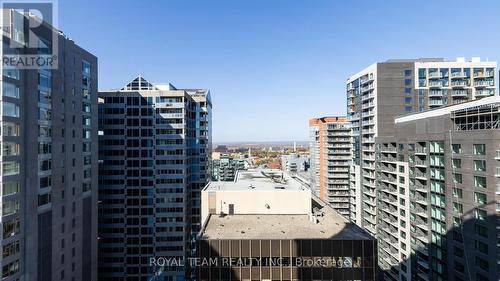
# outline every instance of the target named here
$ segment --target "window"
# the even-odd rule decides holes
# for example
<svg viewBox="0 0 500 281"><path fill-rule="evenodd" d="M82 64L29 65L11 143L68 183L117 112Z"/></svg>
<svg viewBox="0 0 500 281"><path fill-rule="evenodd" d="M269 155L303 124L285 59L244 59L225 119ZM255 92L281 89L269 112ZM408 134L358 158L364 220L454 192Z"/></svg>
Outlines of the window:
<svg viewBox="0 0 500 281"><path fill-rule="evenodd" d="M405 79L405 86L411 86L411 81L413 80L409 79Z"/></svg>
<svg viewBox="0 0 500 281"><path fill-rule="evenodd" d="M3 176L7 176L20 174L19 173L19 163L12 161L4 161L3 164Z"/></svg>
<svg viewBox="0 0 500 281"><path fill-rule="evenodd" d="M478 224L475 224L474 230L475 228L475 233L480 236L487 238L488 236L488 228Z"/></svg>
<svg viewBox="0 0 500 281"><path fill-rule="evenodd" d="M474 176L474 186L480 188L486 188L486 177L476 176Z"/></svg>
<svg viewBox="0 0 500 281"><path fill-rule="evenodd" d="M15 85L7 82L3 82L3 96L15 98L19 99L19 88Z"/></svg>
<svg viewBox="0 0 500 281"><path fill-rule="evenodd" d="M444 194L445 193L445 189L444 184L443 182L432 181L431 184L431 191L438 193Z"/></svg>
<svg viewBox="0 0 500 281"><path fill-rule="evenodd" d="M17 273L19 270L19 260L16 260L3 266L2 271L2 278L6 278ZM18 13L13 13L16 14Z"/></svg>
<svg viewBox="0 0 500 281"><path fill-rule="evenodd" d="M456 169L460 169L461 167L461 159L452 159L452 167Z"/></svg>
<svg viewBox="0 0 500 281"><path fill-rule="evenodd" d="M444 153L444 142L440 141L433 141L431 142L430 143L430 152L433 153Z"/></svg>
<svg viewBox="0 0 500 281"><path fill-rule="evenodd" d="M5 216L6 216L17 213L19 210L19 202L15 201L3 201L2 204L2 211L3 209L2 215Z"/></svg>
<svg viewBox="0 0 500 281"><path fill-rule="evenodd" d="M48 160L43 160L39 162L39 171L41 172L51 170L51 161L50 159Z"/></svg>
<svg viewBox="0 0 500 281"><path fill-rule="evenodd" d="M485 144L474 144L473 147L473 154L478 155L485 155L486 153L486 151Z"/></svg>
<svg viewBox="0 0 500 281"><path fill-rule="evenodd" d="M412 75L412 70L411 69L408 69L404 70L404 74L407 78L408 77Z"/></svg>
<svg viewBox="0 0 500 281"><path fill-rule="evenodd" d="M453 202L453 211L456 213L462 214L463 212L463 205L461 203Z"/></svg>
<svg viewBox="0 0 500 281"><path fill-rule="evenodd" d="M19 192L19 182L4 182L2 185L2 190L3 196L14 194L18 192Z"/></svg>
<svg viewBox="0 0 500 281"><path fill-rule="evenodd" d="M431 155L430 161L430 165L433 166L445 167L444 166L444 157L440 155Z"/></svg>
<svg viewBox="0 0 500 281"><path fill-rule="evenodd" d="M455 256L460 257L464 257L464 250L455 246L453 248L453 252Z"/></svg>
<svg viewBox="0 0 500 281"><path fill-rule="evenodd" d="M19 71L18 69L8 68L4 68L4 71L3 75L10 78L14 79L19 80L20 74L19 76Z"/></svg>
<svg viewBox="0 0 500 281"><path fill-rule="evenodd" d="M15 117L19 117L19 107L16 105L12 103L6 102L4 100L3 105L3 114L4 116Z"/></svg>
<svg viewBox="0 0 500 281"><path fill-rule="evenodd" d="M431 194L431 204L441 207L445 207L445 200L444 196L435 194Z"/></svg>
<svg viewBox="0 0 500 281"><path fill-rule="evenodd" d="M51 194L49 193L45 193L47 194L42 194L38 195L38 206L42 206L50 203L51 201Z"/></svg>
<svg viewBox="0 0 500 281"><path fill-rule="evenodd" d="M39 120L44 120L48 121L52 120L52 111L50 109L44 108L39 108Z"/></svg>
<svg viewBox="0 0 500 281"><path fill-rule="evenodd" d="M460 198L462 198L463 197L463 193L462 189L458 188L453 188L453 197Z"/></svg>
<svg viewBox="0 0 500 281"><path fill-rule="evenodd" d="M479 267L484 270L488 271L489 269L489 265L488 261L485 260L479 257L476 257L475 260L475 265ZM480 276L476 276L476 280L481 281L486 280L490 280L487 278L483 277L479 275Z"/></svg>
<svg viewBox="0 0 500 281"><path fill-rule="evenodd" d="M460 154L462 153L461 146L460 144L452 144L452 152L455 154Z"/></svg>
<svg viewBox="0 0 500 281"><path fill-rule="evenodd" d="M41 189L46 188L51 186L51 177L49 176L45 177L40 178L39 183L39 188Z"/></svg>
<svg viewBox="0 0 500 281"><path fill-rule="evenodd" d="M405 88L405 94L411 94L411 90L413 89L409 88Z"/></svg>
<svg viewBox="0 0 500 281"><path fill-rule="evenodd" d="M479 209L474 209L474 214L475 218L481 220L485 220L487 216L487 212L485 210Z"/></svg>
<svg viewBox="0 0 500 281"><path fill-rule="evenodd" d="M19 245L19 241L15 241L13 242L3 246L3 252L2 254L3 258L6 258L14 254L18 253L20 249Z"/></svg>
<svg viewBox="0 0 500 281"><path fill-rule="evenodd" d="M483 172L486 171L486 161L484 160L474 160L474 169L475 171L479 171Z"/></svg>
<svg viewBox="0 0 500 281"><path fill-rule="evenodd" d="M488 248L487 244L486 244L480 241L476 240L475 241L475 249L485 254L488 254Z"/></svg>
<svg viewBox="0 0 500 281"><path fill-rule="evenodd" d="M19 144L8 142L4 142L3 145L3 155L6 156L14 156L19 154Z"/></svg>
<svg viewBox="0 0 500 281"><path fill-rule="evenodd" d="M405 104L411 104L412 102L412 98L410 97L405 97Z"/></svg>
<svg viewBox="0 0 500 281"><path fill-rule="evenodd" d="M462 174L454 173L453 176L453 182L457 184L462 184Z"/></svg>
<svg viewBox="0 0 500 281"><path fill-rule="evenodd" d="M462 227L463 220L461 218L457 217L453 217L453 223L454 227Z"/></svg>
<svg viewBox="0 0 500 281"><path fill-rule="evenodd" d="M487 200L487 198L486 194L477 192L474 192L474 202L477 204L482 204L480 205L486 204Z"/></svg>
<svg viewBox="0 0 500 281"><path fill-rule="evenodd" d="M19 125L15 123L8 122L4 122L3 125L3 132L2 132L4 136L19 136Z"/></svg>
<svg viewBox="0 0 500 281"><path fill-rule="evenodd" d="M9 237L13 236L19 233L20 231L20 224L19 219L16 219L14 220L3 222L3 238L5 239Z"/></svg>

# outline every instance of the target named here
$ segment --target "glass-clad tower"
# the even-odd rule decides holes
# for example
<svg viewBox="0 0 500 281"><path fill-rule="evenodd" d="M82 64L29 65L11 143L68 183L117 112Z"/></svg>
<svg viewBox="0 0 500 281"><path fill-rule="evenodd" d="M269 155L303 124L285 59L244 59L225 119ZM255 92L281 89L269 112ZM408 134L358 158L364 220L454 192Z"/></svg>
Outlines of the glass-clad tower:
<svg viewBox="0 0 500 281"><path fill-rule="evenodd" d="M28 22L39 20L32 14L24 14L6 8L3 12L3 22L0 47L3 59L10 58L14 61L26 57L43 56L56 49L54 64L37 67L20 64L2 64L0 79L0 154L0 204L1 244L0 266L2 270L2 280L97 280L97 116L97 58L46 22L42 22L38 28L29 28ZM29 39L36 40L36 49L30 44Z"/></svg>
<svg viewBox="0 0 500 281"><path fill-rule="evenodd" d="M150 257L172 257L178 260L195 255L194 240L196 234L200 229L200 190L208 183L209 177L208 163L211 147L211 106L210 91L203 89L178 89L171 85L151 84L140 75L120 90L100 92L99 115L99 159L100 163L99 186L100 213L99 226L99 278L103 280L124 280L130 278L141 280L183 280L191 278L189 270L183 267L169 267L151 266Z"/></svg>

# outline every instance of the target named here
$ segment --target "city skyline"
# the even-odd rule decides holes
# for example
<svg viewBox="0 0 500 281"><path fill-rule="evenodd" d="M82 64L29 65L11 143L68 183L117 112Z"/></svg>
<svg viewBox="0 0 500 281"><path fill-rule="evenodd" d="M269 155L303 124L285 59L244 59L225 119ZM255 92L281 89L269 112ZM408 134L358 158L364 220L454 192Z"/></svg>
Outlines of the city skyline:
<svg viewBox="0 0 500 281"><path fill-rule="evenodd" d="M140 74L156 83L172 83L181 87L191 86L211 89L216 109L214 116L214 142L277 141L306 141L308 137L307 119L318 116L345 115L345 80L361 68L376 62L394 58L440 57L451 60L463 56L469 59L473 56L498 62L498 38L489 38L489 44L476 44L483 41L485 31L476 27L500 24L494 12L499 4L492 1L480 6L464 1L454 12L433 16L434 11L446 9L452 1L432 2L432 9L426 9L425 3L401 3L393 1L381 7L368 4L319 2L314 6L299 2L247 2L229 3L221 1L206 3L191 1L144 4L140 2L126 2L119 5L112 1L104 3L91 2L60 1L60 29L99 57L100 90L106 90L125 83ZM440 26L446 29L459 30L468 36L466 41L452 33L430 32ZM467 20L470 13L481 13L481 19L457 21L459 17ZM259 112L238 109L237 104L245 104L247 108L261 108ZM137 15L136 10L145 9L150 16ZM278 124L268 120L288 120ZM148 42L147 53L142 43ZM80 13L86 9L92 13Z"/></svg>
<svg viewBox="0 0 500 281"><path fill-rule="evenodd" d="M214 0L207 4L193 1L105 2L60 5L57 0L43 0L39 3L5 0L0 15L2 67L0 71L0 205L2 281L102 280L111 281L311 280L400 281L489 281L498 279L500 250L500 107L498 61L481 53L496 53L497 39L489 39L491 5L460 6L448 15L442 2L432 5L387 1L388 6L318 2L314 6L290 1L224 3ZM301 137L304 122L308 143ZM429 55L429 50L447 55ZM70 25L59 16L71 18Z"/></svg>

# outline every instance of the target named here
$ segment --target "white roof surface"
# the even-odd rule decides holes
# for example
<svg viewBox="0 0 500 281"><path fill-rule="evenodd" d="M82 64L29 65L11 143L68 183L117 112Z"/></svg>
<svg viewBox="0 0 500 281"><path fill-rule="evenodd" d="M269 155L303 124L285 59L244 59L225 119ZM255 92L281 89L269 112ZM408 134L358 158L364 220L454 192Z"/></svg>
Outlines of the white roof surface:
<svg viewBox="0 0 500 281"><path fill-rule="evenodd" d="M274 191L274 192L282 190L291 191L305 191L309 192L310 191L298 181L294 179L286 173L280 170L274 169L267 169L263 170L257 169L256 170L238 171L234 182L210 182L203 191L249 191L253 190L260 191Z"/></svg>

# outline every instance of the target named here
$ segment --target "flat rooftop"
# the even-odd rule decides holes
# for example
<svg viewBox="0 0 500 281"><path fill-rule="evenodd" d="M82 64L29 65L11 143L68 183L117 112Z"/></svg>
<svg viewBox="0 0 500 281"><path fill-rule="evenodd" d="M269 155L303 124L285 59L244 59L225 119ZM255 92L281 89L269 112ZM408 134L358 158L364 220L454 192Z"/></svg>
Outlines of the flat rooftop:
<svg viewBox="0 0 500 281"><path fill-rule="evenodd" d="M256 170L237 171L234 182L211 182L205 187L203 191L249 191L253 190L260 191L274 191L278 190L297 191L305 191L307 188L287 174L280 170L274 169L254 169Z"/></svg>
<svg viewBox="0 0 500 281"><path fill-rule="evenodd" d="M314 213L315 221L312 220L310 215L304 214L293 215L265 214L253 215L249 214L233 215L225 215L221 216L216 214L210 215L204 229L201 231L199 239L213 240L222 239L318 239L360 240L375 239L366 232L356 225L348 221L325 203L318 198L312 197L312 212Z"/></svg>

